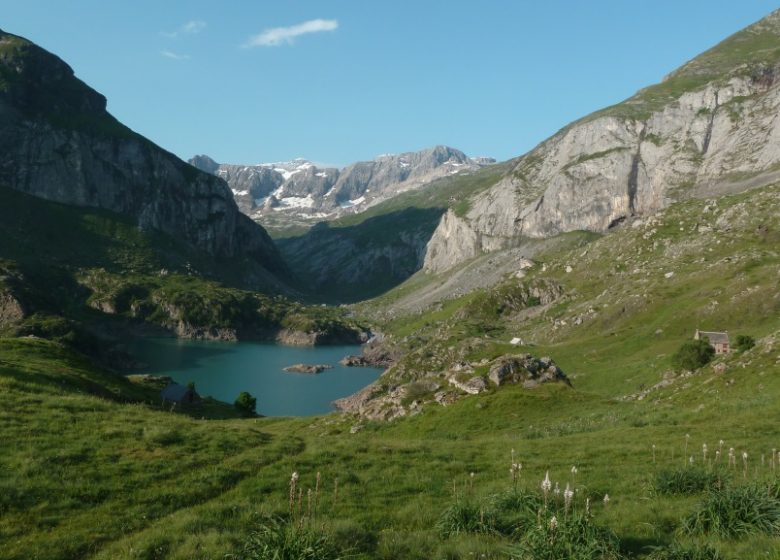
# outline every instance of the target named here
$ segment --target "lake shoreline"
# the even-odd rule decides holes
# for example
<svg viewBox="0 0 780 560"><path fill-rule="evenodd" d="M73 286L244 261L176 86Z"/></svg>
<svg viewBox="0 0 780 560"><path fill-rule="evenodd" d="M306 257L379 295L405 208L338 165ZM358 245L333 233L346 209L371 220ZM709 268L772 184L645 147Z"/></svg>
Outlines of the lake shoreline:
<svg viewBox="0 0 780 560"><path fill-rule="evenodd" d="M383 368L346 366L339 363L344 357L358 353L363 347L356 345L293 347L267 341L248 342L191 340L168 336L142 338L128 342L128 350L139 364L126 374L168 377L180 384L194 383L199 394L231 404L240 392L246 391L257 398L257 412L265 416L309 416L339 411L333 403L361 390L375 381L384 372ZM317 374L304 372L299 375L291 375L285 368L314 365L323 368Z"/></svg>

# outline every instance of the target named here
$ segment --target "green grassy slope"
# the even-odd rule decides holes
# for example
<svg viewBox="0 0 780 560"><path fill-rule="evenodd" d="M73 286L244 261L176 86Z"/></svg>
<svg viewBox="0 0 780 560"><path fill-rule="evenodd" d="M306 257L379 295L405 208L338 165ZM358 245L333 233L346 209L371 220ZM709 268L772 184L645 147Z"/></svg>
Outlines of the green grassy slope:
<svg viewBox="0 0 780 560"><path fill-rule="evenodd" d="M670 367L670 354L696 330L728 330L734 335L746 329L756 337L780 328L778 228L780 221L780 189L776 186L710 201L696 200L677 204L645 222L594 240L585 246L555 250L539 255L537 265L522 279L509 279L492 289L444 302L427 314L400 317L384 327L412 350L399 369L400 378L413 378L421 372L435 371L449 365L448 360L492 358L509 351L524 351L553 356L563 369L577 376L577 386L611 396L633 392L658 380L658 375ZM547 306L535 305L520 297L531 287L552 283L560 286L563 296ZM515 336L529 343L516 349L507 343ZM450 349L454 343L459 349L454 354ZM381 300L392 300L392 292Z"/></svg>
<svg viewBox="0 0 780 560"><path fill-rule="evenodd" d="M434 527L444 509L453 503L453 486L461 501L477 501L512 488L509 470L511 453L524 464L518 487L535 491L547 470L554 481L569 482L571 465L578 466L576 507L582 510L585 495L592 497L594 522L617 533L625 553L641 556L651 547L674 541L680 522L704 495L656 496L652 482L660 469L681 467L706 441L714 451L719 439L751 454L748 480L772 478L769 463L758 458L768 456L780 436L773 397L779 390L774 354L761 345L750 354L727 360L727 374L707 371L689 380L690 387L669 389L652 402L615 402L581 391L549 386L533 391L511 388L461 401L450 407L431 409L414 418L387 425L366 424L360 432L351 435L349 419L330 417L305 419L212 420L167 412L144 402L142 391L98 372L45 341L0 341L1 428L0 481L1 493L0 558L218 558L239 550L266 514L287 515L289 474L297 470L304 493L315 486L316 472L322 473L320 515L316 524L359 558L470 558L474 554L503 559L511 537L467 534L445 539ZM760 535L744 539L708 539L730 558L776 557L780 539ZM743 485L741 466L725 476ZM92 395L86 379L107 387ZM599 502L606 492L612 497L608 509Z"/></svg>
<svg viewBox="0 0 780 560"><path fill-rule="evenodd" d="M220 558L240 551L267 514L288 515L290 473L299 472L303 509L318 472L322 475L318 519L312 526L358 558L509 558L505 549L519 538L494 533L445 536L434 527L456 493L459 502L484 507L489 496L512 489L509 470L512 453L523 464L518 487L534 493L548 470L553 481L576 485L575 507L581 511L590 496L594 523L614 531L626 556L647 557L653 545L710 543L729 559L780 557L780 536L759 534L743 538L695 537L681 533L682 522L705 497L703 490L681 495L658 495L654 483L661 470L696 468L721 473L721 482L739 486L758 480L767 485L778 473L769 458L780 440L777 403L780 388L778 296L780 189L773 187L716 201L686 201L638 227L626 227L583 246L558 249L545 255L527 277L447 303L430 315L403 319L387 325L398 337L407 337L414 350L403 362L410 373L415 367L435 371L437 360L446 365L453 348L472 348L471 360L508 352L507 336L516 334L534 344L521 349L551 355L573 378L573 387L545 385L531 391L512 386L463 399L447 407L432 404L413 417L389 423L373 423L337 415L298 419L228 419L225 409L173 413L159 409L153 392L102 373L55 343L32 339L0 340L0 551L2 558ZM636 401L618 398L656 382L669 367L669 355L697 326L749 333L759 339L756 348L727 356ZM565 296L545 308L519 298L517 283L559 282ZM748 467L718 468L711 462L719 441L749 455ZM711 449L708 462L702 458L702 443ZM607 492L612 499L606 508L600 501Z"/></svg>

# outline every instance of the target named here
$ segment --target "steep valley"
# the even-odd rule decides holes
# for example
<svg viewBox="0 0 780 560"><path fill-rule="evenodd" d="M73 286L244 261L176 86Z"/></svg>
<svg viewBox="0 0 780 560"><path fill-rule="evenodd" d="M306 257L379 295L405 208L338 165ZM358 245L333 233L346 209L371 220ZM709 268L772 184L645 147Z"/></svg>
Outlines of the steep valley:
<svg viewBox="0 0 780 560"><path fill-rule="evenodd" d="M525 155L498 164L441 146L331 170L305 162L252 166L221 165L202 155L186 163L123 126L105 111L105 98L78 80L66 63L18 36L0 34L0 559L340 559L667 560L780 559L780 143L780 10L734 35L628 100L575 121ZM206 340L321 344L364 343L362 356L344 357L343 366L374 364L386 369L375 382L337 403L340 411L309 417L275 417L210 398L170 403L160 396L168 380L150 375L121 375L138 364L126 342L151 335ZM731 352L716 355L708 340L693 341L698 330L729 335ZM246 363L247 375L266 364L258 357ZM293 372L320 367L301 363Z"/></svg>

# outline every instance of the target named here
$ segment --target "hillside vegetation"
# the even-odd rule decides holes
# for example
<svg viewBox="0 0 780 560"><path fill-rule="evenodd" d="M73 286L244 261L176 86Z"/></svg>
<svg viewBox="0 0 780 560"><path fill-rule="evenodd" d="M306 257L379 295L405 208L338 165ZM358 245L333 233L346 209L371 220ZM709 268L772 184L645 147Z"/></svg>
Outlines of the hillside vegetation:
<svg viewBox="0 0 780 560"><path fill-rule="evenodd" d="M467 361L519 351L551 355L570 376L573 387L549 383L530 390L513 385L460 399L448 406L426 405L410 418L387 423L334 415L304 419L223 419L230 411L217 408L172 412L161 409L149 389L103 373L55 342L20 339L0 340L0 394L3 426L1 556L5 558L213 558L232 552L239 558L258 558L259 545L281 532L328 541L320 550L361 558L526 558L535 539L538 520L546 528L555 513L563 534L585 535L604 558L624 556L662 558L680 548L693 550L707 558L776 558L780 540L770 513L734 532L711 529L707 509L712 500L757 499L750 488L760 483L772 512L777 460L780 329L777 298L780 189L773 187L722 199L680 203L659 216L580 246L542 255L526 277L447 302L429 314L397 319L386 327L413 350L385 378L400 381L446 365L465 347ZM667 375L671 355L697 326L752 334L759 342L753 349L719 358L698 372ZM562 296L545 305L527 297L523 284L559 283ZM301 495L290 512L290 477L295 471ZM568 512L561 494L567 483L577 489ZM552 482L546 509L540 487L547 472ZM509 334L529 342L519 349L507 344ZM308 490L316 490L320 472L316 506L308 506ZM582 521L587 498L591 517ZM736 464L727 456L733 446Z"/></svg>
<svg viewBox="0 0 780 560"><path fill-rule="evenodd" d="M44 201L0 186L0 305L17 310L15 314L0 312L0 333L38 336L66 342L84 352L111 360L112 339L150 327L185 337L234 339L238 338L271 339L287 331L308 332L314 341L358 340L364 327L348 319L342 310L304 306L274 292L282 287L252 260L246 258L216 259L161 233L140 231L130 219L105 211L78 208ZM263 284L271 295L246 288Z"/></svg>

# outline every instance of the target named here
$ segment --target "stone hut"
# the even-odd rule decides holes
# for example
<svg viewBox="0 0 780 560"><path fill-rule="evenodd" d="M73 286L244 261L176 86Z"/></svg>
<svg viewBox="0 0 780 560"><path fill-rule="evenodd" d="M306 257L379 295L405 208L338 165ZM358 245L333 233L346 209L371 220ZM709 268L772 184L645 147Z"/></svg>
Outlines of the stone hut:
<svg viewBox="0 0 780 560"><path fill-rule="evenodd" d="M201 401L200 397L194 389L172 382L165 387L161 392L161 396L163 400L180 404L191 404Z"/></svg>
<svg viewBox="0 0 780 560"><path fill-rule="evenodd" d="M726 354L730 352L730 345L728 332L719 332L701 331L697 329L694 336L694 340L707 340L714 349L716 354Z"/></svg>

